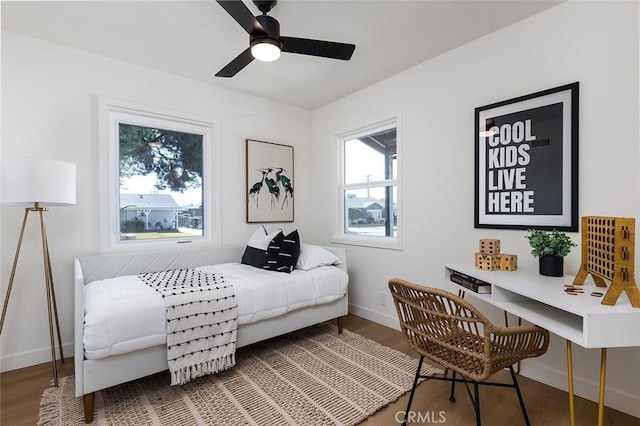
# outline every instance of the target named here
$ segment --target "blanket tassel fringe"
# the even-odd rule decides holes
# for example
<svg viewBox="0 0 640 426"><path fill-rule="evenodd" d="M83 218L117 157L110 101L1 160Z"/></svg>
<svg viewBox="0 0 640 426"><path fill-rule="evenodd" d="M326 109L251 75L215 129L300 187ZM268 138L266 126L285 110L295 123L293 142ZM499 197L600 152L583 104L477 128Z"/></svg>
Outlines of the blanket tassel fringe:
<svg viewBox="0 0 640 426"><path fill-rule="evenodd" d="M171 372L171 385L183 385L195 378L223 371L231 368L236 364L235 353L232 353L225 356L215 359L183 367Z"/></svg>

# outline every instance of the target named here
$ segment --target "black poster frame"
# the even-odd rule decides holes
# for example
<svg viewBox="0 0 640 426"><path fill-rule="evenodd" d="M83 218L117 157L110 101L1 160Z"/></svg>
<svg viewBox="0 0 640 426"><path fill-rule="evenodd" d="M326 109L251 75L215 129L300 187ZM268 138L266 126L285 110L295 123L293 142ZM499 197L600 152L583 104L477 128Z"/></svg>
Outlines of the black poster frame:
<svg viewBox="0 0 640 426"><path fill-rule="evenodd" d="M475 115L475 204L474 228L511 229L540 229L578 232L578 120L579 82L569 84L476 108Z"/></svg>

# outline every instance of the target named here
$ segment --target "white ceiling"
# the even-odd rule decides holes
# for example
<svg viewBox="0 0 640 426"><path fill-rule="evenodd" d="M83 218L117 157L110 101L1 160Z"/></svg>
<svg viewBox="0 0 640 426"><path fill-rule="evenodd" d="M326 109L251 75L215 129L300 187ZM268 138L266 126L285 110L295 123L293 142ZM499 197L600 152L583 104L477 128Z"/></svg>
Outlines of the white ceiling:
<svg viewBox="0 0 640 426"><path fill-rule="evenodd" d="M280 0L270 14L280 22L281 35L353 43L357 46L351 61L344 61L285 53L278 61L270 63L254 61L231 79L214 77L215 73L246 48L249 42L247 33L213 0L183 1L83 1L1 2L2 29L114 58L208 83L233 89L312 110L318 108L461 45L556 5L559 1L539 1L515 0L505 1L459 0L386 1L368 0L346 1ZM260 13L252 2L243 0L255 15Z"/></svg>

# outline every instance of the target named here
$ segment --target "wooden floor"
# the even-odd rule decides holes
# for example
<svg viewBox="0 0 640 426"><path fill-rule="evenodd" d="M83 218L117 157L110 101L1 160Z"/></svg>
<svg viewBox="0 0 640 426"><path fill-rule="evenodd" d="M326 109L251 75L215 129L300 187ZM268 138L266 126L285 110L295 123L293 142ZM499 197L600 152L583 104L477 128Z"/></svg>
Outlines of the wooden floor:
<svg viewBox="0 0 640 426"><path fill-rule="evenodd" d="M48 363L0 374L0 424L4 426L35 425L38 420L40 395L50 385L52 364ZM449 402L450 383L441 381L428 381L420 384L413 402L414 424L475 425L475 413L462 385L456 391L457 402ZM567 393L521 376L518 379L532 425L556 426L569 424ZM515 392L512 388L498 388L487 386L480 389L482 421L484 425L523 425L524 423ZM345 320L345 327L354 332L405 353L416 356L408 347L400 332L358 317L350 315ZM386 426L400 423L408 398L408 394L383 409L362 423L368 426L377 425ZM597 404L576 396L576 416L578 425L595 425L597 417ZM640 426L640 419L605 407L605 426ZM58 364L59 378L73 374L73 358ZM507 372L499 372L491 380L508 382L510 378Z"/></svg>

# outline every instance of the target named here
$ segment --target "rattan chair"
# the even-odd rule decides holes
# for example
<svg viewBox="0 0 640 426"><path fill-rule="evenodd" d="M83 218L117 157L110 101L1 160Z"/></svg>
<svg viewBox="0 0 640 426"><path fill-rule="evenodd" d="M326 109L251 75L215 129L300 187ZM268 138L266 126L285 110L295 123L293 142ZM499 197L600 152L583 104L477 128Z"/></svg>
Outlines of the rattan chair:
<svg viewBox="0 0 640 426"><path fill-rule="evenodd" d="M510 327L495 326L469 302L449 292L439 289L420 286L394 277L388 283L396 308L402 331L410 346L419 353L420 357L407 407L403 424L406 425L416 387L420 378L452 381L450 401L455 401L454 392L456 382L463 382L475 410L477 426L481 426L478 385L483 384L515 388L526 424L530 425L522 397L512 365L526 358L540 356L546 352L549 342L549 331L533 325ZM420 375L424 357L453 372L452 377L447 377L446 370L444 377ZM498 383L486 382L491 375L505 368L509 368L513 383ZM474 391L472 395L469 384L473 385ZM457 380L456 375L462 376Z"/></svg>

